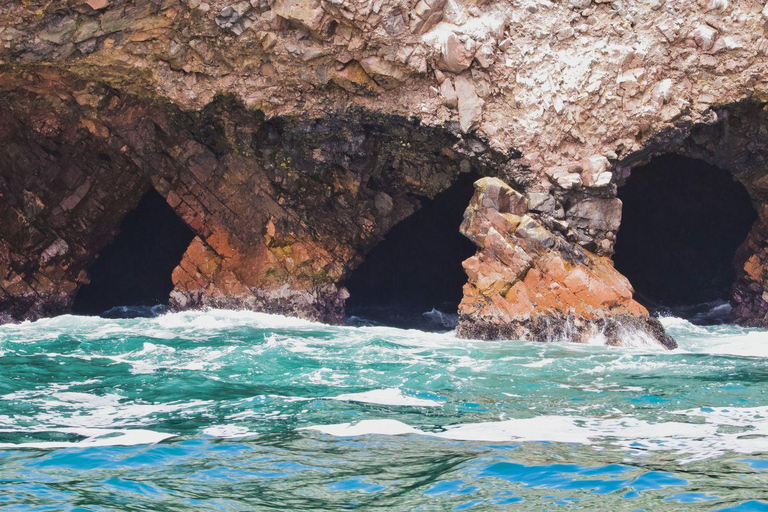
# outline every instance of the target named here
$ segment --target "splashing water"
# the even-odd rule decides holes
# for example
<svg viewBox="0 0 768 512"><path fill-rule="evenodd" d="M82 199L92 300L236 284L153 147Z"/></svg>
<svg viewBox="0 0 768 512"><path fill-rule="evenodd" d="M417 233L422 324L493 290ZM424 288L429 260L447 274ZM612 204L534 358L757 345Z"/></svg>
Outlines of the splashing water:
<svg viewBox="0 0 768 512"><path fill-rule="evenodd" d="M156 318L113 319L67 316L0 328L0 507L10 510L336 510L342 508L401 510L548 510L577 508L589 510L768 510L768 332L727 325L700 327L674 317L661 319L681 347L671 352L645 347L629 349L559 343L487 342L460 340L453 335L380 327L337 327L251 312L210 311L167 314Z"/></svg>

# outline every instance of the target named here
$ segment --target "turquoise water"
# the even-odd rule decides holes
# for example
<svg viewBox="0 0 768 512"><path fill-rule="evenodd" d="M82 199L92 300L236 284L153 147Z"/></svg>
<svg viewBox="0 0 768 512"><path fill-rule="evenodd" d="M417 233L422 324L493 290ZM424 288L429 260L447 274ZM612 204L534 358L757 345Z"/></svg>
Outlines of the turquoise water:
<svg viewBox="0 0 768 512"><path fill-rule="evenodd" d="M68 316L0 328L0 507L4 510L363 510L709 510L768 511L768 332L729 326L698 327L672 317L663 321L682 348L670 353L649 347L627 349L559 343L483 342L459 340L452 335L374 327L335 327L249 312L213 311L168 314L157 318L116 320Z"/></svg>

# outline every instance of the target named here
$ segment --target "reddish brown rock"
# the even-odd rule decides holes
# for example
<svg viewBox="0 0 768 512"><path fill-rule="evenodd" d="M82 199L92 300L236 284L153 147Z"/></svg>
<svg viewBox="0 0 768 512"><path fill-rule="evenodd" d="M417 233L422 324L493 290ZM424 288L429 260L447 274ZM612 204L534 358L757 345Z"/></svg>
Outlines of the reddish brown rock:
<svg viewBox="0 0 768 512"><path fill-rule="evenodd" d="M155 187L198 236L175 274L175 300L186 307L228 303L319 318L338 319L343 280L385 233L417 208L417 197L432 197L449 186L461 168L503 177L531 198L530 212L500 212L492 223L514 233L516 252L506 254L509 235L497 230L467 269L493 294L493 308L554 309L559 302L612 311L627 288L613 283L609 262L621 218L615 192L632 168L661 153L680 152L727 168L747 189L758 210L768 203L766 173L768 70L764 1L733 1L714 9L695 2L628 2L624 13L610 2L558 2L523 9L508 0L468 3L427 0L409 3L294 0L251 2L157 0L80 0L73 2L5 2L0 9L0 306L4 319L29 318L66 311L97 253L113 238L121 219L149 186ZM768 325L763 228L757 226L740 252L734 297L737 315L749 325ZM591 271L574 272L573 260Z"/></svg>
<svg viewBox="0 0 768 512"><path fill-rule="evenodd" d="M541 341L567 340L585 343L601 339L612 345L636 344L639 337L657 341L666 348L674 348L676 344L664 331L656 319L649 316L647 310L632 298L633 291L629 282L614 269L611 261L570 243L561 235L550 231L538 220L536 214L528 214L525 197L497 178L483 178L475 183L476 192L465 214L461 231L478 245L478 253L464 263L469 278L460 307L458 333L465 337L489 339L517 339Z"/></svg>
<svg viewBox="0 0 768 512"><path fill-rule="evenodd" d="M755 224L747 238L736 253L735 264L737 271L737 278L733 288L733 298L735 303L734 316L744 325L754 327L768 327L768 222L766 216L767 212L764 207L760 212L760 218Z"/></svg>
<svg viewBox="0 0 768 512"><path fill-rule="evenodd" d="M267 121L231 99L221 98L200 113L188 113L135 96L117 94L112 88L49 70L26 77L0 73L0 185L4 196L0 206L0 308L4 320L34 318L68 311L79 286L88 280L88 269L102 249L115 237L122 219L149 187L154 187L197 235L173 274L172 306L186 308L206 306L248 308L334 322L341 320L347 292L339 285L387 230L418 208L418 197L433 197L454 182L466 157L479 169L484 165L476 156L462 154L464 142L448 131L426 128L403 118L370 116L363 112L317 120L282 118ZM507 157L489 152L482 157L499 166Z"/></svg>

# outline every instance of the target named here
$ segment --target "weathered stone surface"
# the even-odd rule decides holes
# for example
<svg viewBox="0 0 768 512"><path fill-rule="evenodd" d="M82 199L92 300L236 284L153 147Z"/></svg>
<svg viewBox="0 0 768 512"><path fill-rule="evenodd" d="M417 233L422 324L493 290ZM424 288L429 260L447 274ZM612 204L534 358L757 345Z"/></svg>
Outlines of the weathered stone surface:
<svg viewBox="0 0 768 512"><path fill-rule="evenodd" d="M616 191L633 167L662 152L683 152L727 168L747 187L758 208L768 202L765 180L767 75L766 4L753 0L693 2L553 2L522 7L508 0L465 4L440 0L405 3L292 0L237 2L186 0L79 0L75 2L6 2L0 9L1 158L2 224L0 228L0 302L6 318L23 318L66 309L92 256L108 241L144 186L156 186L223 264L198 288L212 297L217 287L236 293L238 281L254 295L281 290L325 290L307 299L334 305L344 276L388 229L415 207L408 194L432 195L450 185L457 161L472 160L471 169L503 177L522 191L548 195L531 202L532 218L545 230L600 257L611 255L617 223ZM768 322L768 303L760 300L768 286L756 269L764 232L757 230L747 244L734 297L748 323ZM525 229L532 243L547 240L538 229ZM59 238L67 244L67 252L47 251ZM392 210L383 202L372 199L382 192L392 198ZM357 113L375 121L354 124ZM40 176L56 176L54 188Z"/></svg>
<svg viewBox="0 0 768 512"><path fill-rule="evenodd" d="M475 42L470 37L463 42L455 33L449 32L444 38L442 42L442 50L440 64L441 69L455 73L459 73L469 68L471 65L475 55Z"/></svg>
<svg viewBox="0 0 768 512"><path fill-rule="evenodd" d="M610 171L611 164L606 157L601 155L594 155L583 160L581 165L582 167L582 177L584 185L588 187L603 187L609 184L612 178L612 174Z"/></svg>
<svg viewBox="0 0 768 512"><path fill-rule="evenodd" d="M277 0L274 4L273 9L274 13L288 20L296 22L312 30L316 30L320 29L324 13L322 6L318 0Z"/></svg>
<svg viewBox="0 0 768 512"><path fill-rule="evenodd" d="M359 63L355 62L351 62L340 70L331 72L330 77L331 82L348 91L354 94L361 95L372 95L380 90L378 84L370 77Z"/></svg>
<svg viewBox="0 0 768 512"><path fill-rule="evenodd" d="M385 89L392 89L397 87L399 83L405 80L407 76L406 72L397 65L379 57L368 57L360 61L360 64L369 76Z"/></svg>
<svg viewBox="0 0 768 512"><path fill-rule="evenodd" d="M617 198L589 198L577 203L566 211L566 217L571 225L580 228L590 228L605 231L614 231L619 229L621 218L621 201Z"/></svg>
<svg viewBox="0 0 768 512"><path fill-rule="evenodd" d="M477 95L476 87L471 78L464 75L460 75L456 77L455 86L457 97L460 127L463 133L468 133L477 127L481 119L482 113L483 100Z"/></svg>
<svg viewBox="0 0 768 512"><path fill-rule="evenodd" d="M113 89L50 70L24 78L12 75L0 76L0 189L4 196L0 206L0 289L0 309L7 318L31 318L66 311L98 252L115 236L122 218L152 185L197 235L173 274L172 305L183 308L206 306L243 307L328 321L341 320L346 292L340 284L388 229L418 208L418 197L432 197L449 186L461 170L461 162L472 158L474 168L483 169L485 164L472 155L463 155L457 135L415 124L402 118L373 115L358 111L319 120L280 118L268 121L232 99L220 98L200 113L187 113L131 95L118 95ZM488 161L497 164L505 159L499 154Z"/></svg>
<svg viewBox="0 0 768 512"><path fill-rule="evenodd" d="M458 333L465 337L489 339L520 339L542 341L602 342L613 345L630 344L652 340L667 348L675 348L675 342L666 335L657 320L649 316L648 311L632 299L632 288L628 281L614 269L611 261L567 242L562 236L546 229L533 213L525 213L526 202L523 196L497 178L483 178L475 183L476 192L465 214L461 231L478 245L478 253L464 263L469 278L460 307Z"/></svg>

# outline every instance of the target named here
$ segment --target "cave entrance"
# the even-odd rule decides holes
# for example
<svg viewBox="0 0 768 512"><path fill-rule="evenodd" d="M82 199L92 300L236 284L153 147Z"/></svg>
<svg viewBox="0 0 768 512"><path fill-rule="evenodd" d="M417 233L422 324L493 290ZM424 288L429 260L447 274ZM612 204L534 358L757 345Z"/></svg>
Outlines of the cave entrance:
<svg viewBox="0 0 768 512"><path fill-rule="evenodd" d="M634 169L625 184L619 188L618 195L623 203L622 219L616 242L614 260L616 269L629 279L636 291L635 298L654 311L665 311L701 324L728 321L729 307L727 303L736 274L733 261L737 249L746 237L757 217L746 189L729 172L702 161L671 154L654 158L647 165Z"/></svg>
<svg viewBox="0 0 768 512"><path fill-rule="evenodd" d="M73 313L91 315L98 314L115 317L148 316L158 309L152 306L167 305L173 286L171 275L195 235L191 230L154 188L150 188L142 197L136 207L124 217L118 234L112 242L104 248L89 269L90 284L84 285L77 293L73 306Z"/></svg>
<svg viewBox="0 0 768 512"><path fill-rule="evenodd" d="M461 174L453 185L433 199L422 199L420 209L391 229L380 243L374 247L364 261L353 273L345 284L351 295L345 304L347 313L352 322L380 324L404 328L417 328L425 330L441 331L452 330L456 326L458 305L462 298L462 290L467 278L461 263L475 253L476 246L459 232L464 212L474 193L473 184L477 176Z"/></svg>

